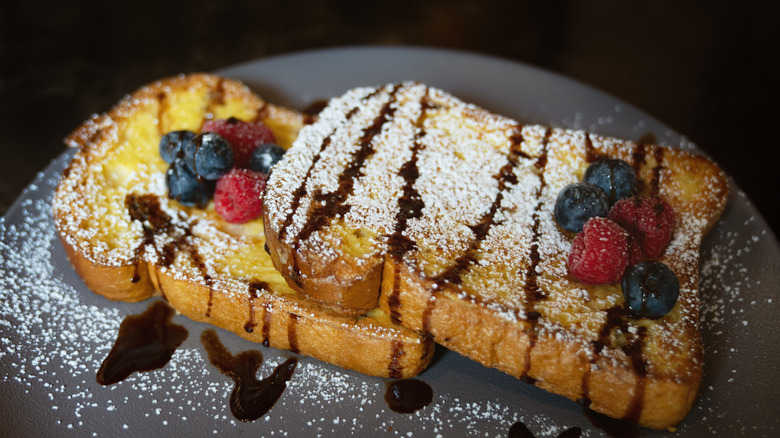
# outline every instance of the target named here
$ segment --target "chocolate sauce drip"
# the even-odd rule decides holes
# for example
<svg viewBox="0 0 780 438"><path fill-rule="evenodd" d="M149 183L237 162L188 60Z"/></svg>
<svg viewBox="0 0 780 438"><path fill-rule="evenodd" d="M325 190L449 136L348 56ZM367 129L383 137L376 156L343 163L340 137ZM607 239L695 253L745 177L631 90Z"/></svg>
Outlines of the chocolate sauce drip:
<svg viewBox="0 0 780 438"><path fill-rule="evenodd" d="M603 156L597 151L593 145L590 133L585 133L585 158L588 163L591 163L596 161Z"/></svg>
<svg viewBox="0 0 780 438"><path fill-rule="evenodd" d="M628 314L624 308L620 306L614 306L606 310L606 321L600 330L598 340L592 342L594 355L599 355L605 346L610 343L610 338L611 334L616 327L623 332L627 331L628 322L626 318Z"/></svg>
<svg viewBox="0 0 780 438"><path fill-rule="evenodd" d="M510 427L508 434L508 438L534 438L535 436L525 424L521 422L517 422ZM557 435L558 438L577 438L581 436L582 430L577 427L570 427Z"/></svg>
<svg viewBox="0 0 780 438"><path fill-rule="evenodd" d="M495 216L499 209L505 193L508 188L508 184L517 184L517 177L514 170L518 164L522 152L519 146L522 142L521 127L516 127L515 132L512 136L513 143L507 156L507 162L494 177L498 182L498 191L490 208L480 219L478 223L470 228L474 235L467 250L459 256L451 266L434 279L435 283L440 286L447 283L458 285L462 282L462 274L468 270L472 264L476 262L476 250L488 234L491 227L496 225Z"/></svg>
<svg viewBox="0 0 780 438"><path fill-rule="evenodd" d="M630 360L637 378L636 384L632 398L626 413L621 420L635 426L638 422L642 412L645 389L646 363L643 353L644 341L647 331L646 327L639 326L635 335L629 332L629 320L632 314L621 306L615 306L606 310L606 320L599 332L598 340L592 342L593 351L591 365L595 364L598 357L606 346L611 345L611 337L614 330L619 330L627 340L621 348L624 353ZM590 399L588 398L589 388L590 368L588 368L583 376L582 387L582 396L579 401L589 412Z"/></svg>
<svg viewBox="0 0 780 438"><path fill-rule="evenodd" d="M397 413L413 413L429 405L433 399L433 392L431 387L426 383L422 381L414 379L406 379L393 381L388 383L385 398L389 408Z"/></svg>
<svg viewBox="0 0 780 438"><path fill-rule="evenodd" d="M391 359L388 367L389 373L389 377L398 379L402 377L403 368L399 360L406 354L403 348L403 343L397 340L393 340L392 344L392 348Z"/></svg>
<svg viewBox="0 0 780 438"><path fill-rule="evenodd" d="M627 412L622 419L633 424L638 424L643 408L644 404L645 387L647 371L646 364L643 354L644 342L647 332L646 327L640 325L636 336L623 347L623 351L631 360L637 380L632 398Z"/></svg>
<svg viewBox="0 0 780 438"><path fill-rule="evenodd" d="M389 316L394 323L399 324L401 321L400 304L401 306L400 293L400 272L397 265L394 270L392 288L387 298L387 303L389 310Z"/></svg>
<svg viewBox="0 0 780 438"><path fill-rule="evenodd" d="M645 165L646 161L647 148L646 143L637 143L636 147L632 155L632 167L634 171L637 176L636 189L637 193L642 193L643 191L644 181L639 178L641 168Z"/></svg>
<svg viewBox="0 0 780 438"><path fill-rule="evenodd" d="M158 198L153 195L138 195L134 193L126 194L125 201L125 205L131 220L141 222L143 237L141 243L135 248L132 260L135 266L135 272L131 280L132 284L140 281L139 265L138 261L142 253L146 247L150 246L154 247L154 237L159 234L171 235L175 229L171 223L171 219L160 207Z"/></svg>
<svg viewBox="0 0 780 438"><path fill-rule="evenodd" d="M224 79L220 78L215 86L209 93L209 100L206 109L205 113L207 118L212 118L216 107L221 106L225 104L225 100Z"/></svg>
<svg viewBox="0 0 780 438"><path fill-rule="evenodd" d="M212 279L206 272L206 266L196 246L192 244L192 233L188 223L174 224L171 217L161 209L159 197L149 194L141 195L130 193L125 196L125 205L131 220L137 221L141 224L143 232L143 239L134 252L133 260L136 264L142 253L147 247L154 248L162 266L168 267L173 263L177 254L182 252L188 255L195 266L201 274L204 281L209 289L209 296L207 307L206 316L209 317L213 299ZM155 236L166 236L170 239L159 250L155 244ZM132 281L137 282L140 278L137 271Z"/></svg>
<svg viewBox="0 0 780 438"><path fill-rule="evenodd" d="M338 188L333 192L326 193L318 192L313 194L306 221L296 238L293 248L295 252L299 251L301 244L307 240L312 234L320 230L335 217L342 217L350 211L351 205L346 204L347 197L352 194L356 180L364 176L363 169L368 158L376 152L373 146L373 138L381 132L383 127L394 115L396 108L392 106L396 99L396 94L401 85L397 84L393 89L390 95L390 99L385 103L371 125L363 130L359 142L359 146L338 179ZM294 194L294 208L287 217L291 219L301 197L305 192L305 187L302 192ZM291 271L295 273L300 273L297 257L293 257ZM320 155L319 153L313 161L309 171L313 168ZM293 278L298 287L304 287L299 279ZM331 142L328 137L321 148L320 153L325 149L325 143ZM310 174L308 174L299 188L303 188ZM288 228L283 225L283 229Z"/></svg>
<svg viewBox="0 0 780 438"><path fill-rule="evenodd" d="M422 126L428 107L428 96L427 91L422 100L422 110L414 125L417 130L411 150L412 154L411 159L403 164L399 170L399 175L404 179L405 183L402 189L402 194L398 200L398 210L396 214L396 221L393 234L388 239L388 253L399 263L405 254L416 248L416 243L403 234L407 227L409 220L421 217L424 204L420 194L414 186L419 176L419 169L417 163L420 151L425 147L421 140L427 135Z"/></svg>
<svg viewBox="0 0 780 438"><path fill-rule="evenodd" d="M308 194L306 186L316 165L320 159L323 152L329 147L332 137L338 128L334 128L334 130L327 136L324 139L317 154L313 157L312 162L308 169L306 174L298 187L293 192L293 201L288 213L279 230L280 239L282 239L287 235L287 231L292 222L294 216L300 205L301 200ZM345 116L347 122L359 111L361 104L352 108ZM363 98L360 102L365 102L379 93L383 88L377 88L376 90Z"/></svg>
<svg viewBox="0 0 780 438"><path fill-rule="evenodd" d="M349 212L351 206L346 203L347 198L352 194L356 180L364 176L363 169L367 161L376 151L373 145L373 139L380 133L387 122L392 119L396 109L392 104L396 101L396 94L401 84L395 86L390 95L390 99L384 104L379 113L375 118L370 126L364 129L358 142L359 146L338 179L338 187L334 192L326 193L319 192L314 194L307 220L296 238L295 250L299 248L301 242L305 241L314 233L319 230L331 221L333 217L343 216Z"/></svg>
<svg viewBox="0 0 780 438"><path fill-rule="evenodd" d="M536 385L537 381L538 380L527 375L524 375L518 378L526 384L535 385ZM526 362L528 363L530 360L530 355L528 351L526 351Z"/></svg>
<svg viewBox="0 0 780 438"><path fill-rule="evenodd" d="M254 301L258 296L258 292L262 290L268 290L268 283L260 281L258 282L253 282L249 284L249 288L248 290L250 295L248 301L249 307L249 311L248 320L244 326L244 330L249 333L253 333L255 326L256 328L255 315Z"/></svg>
<svg viewBox="0 0 780 438"><path fill-rule="evenodd" d="M528 339L528 347L525 351L525 368L521 376L526 377L531 368L531 353L536 343L538 335L536 327L541 314L534 309L537 302L548 298L538 286L538 276L537 267L541 260L539 252L539 240L541 236L540 230L542 209L544 205L542 198L543 192L546 186L546 181L544 174L548 159L548 145L552 130L548 127L542 143L542 152L535 162L539 179L539 184L535 196L538 200L533 215L533 224L531 230L532 237L529 252L529 258L530 262L525 272L525 288L526 296L523 304L525 317L530 324L527 331ZM586 134L586 145L590 143L590 137Z"/></svg>
<svg viewBox="0 0 780 438"><path fill-rule="evenodd" d="M660 181L661 173L664 168L663 164L664 154L665 149L659 147L655 147L654 152L654 158L656 163L653 169L652 174L652 178L650 184L650 189L651 195L656 197L659 195L660 187Z"/></svg>
<svg viewBox="0 0 780 438"><path fill-rule="evenodd" d="M613 330L618 327L624 332L627 328L627 321L626 319L627 313L623 307L615 306L606 310L606 320L599 332L598 339L591 342L593 350L593 355L589 365L595 364L597 358L603 349L609 342L610 337ZM590 406L591 401L589 398L589 381L591 374L591 365L585 369L582 379L581 388L581 396L577 402L587 408Z"/></svg>
<svg viewBox="0 0 780 438"><path fill-rule="evenodd" d="M300 353L298 342L297 335L297 327L299 316L291 313L289 315L288 336L289 350L295 353Z"/></svg>
<svg viewBox="0 0 780 438"><path fill-rule="evenodd" d="M272 304L268 303L264 306L264 312L262 330L262 345L266 347L270 347L270 331L272 314L271 309Z"/></svg>
<svg viewBox="0 0 780 438"><path fill-rule="evenodd" d="M110 385L121 381L128 377L132 372L148 371L160 368L167 364L176 348L186 339L188 332L184 327L171 323L173 311L164 301L154 301L143 314L127 316L120 325L118 336L111 350L99 368L96 381L102 385Z"/></svg>
<svg viewBox="0 0 780 438"><path fill-rule="evenodd" d="M416 248L416 243L403 234L407 227L409 220L421 217L424 204L420 194L414 186L419 176L419 169L417 164L419 153L424 147L422 139L426 134L423 128L423 123L427 110L432 108L428 96L428 90L421 100L422 110L415 123L417 131L411 149L412 155L409 161L405 162L399 170L399 174L405 181L401 195L398 200L398 209L396 215L396 220L393 233L388 237L388 254L394 259L396 263L400 263L404 255ZM399 310L400 302L399 274L396 268L392 290L388 297L388 302L390 317L394 323L400 323L400 314Z"/></svg>
<svg viewBox="0 0 780 438"><path fill-rule="evenodd" d="M201 340L208 354L210 362L222 372L233 380L235 384L230 396L230 410L239 421L252 421L267 413L281 396L293 374L297 364L297 359L290 358L276 368L272 374L264 379L258 381L256 374L263 361L263 356L259 351L253 350L245 351L234 356L224 347L214 330L210 329L202 333Z"/></svg>
<svg viewBox="0 0 780 438"><path fill-rule="evenodd" d="M433 284L434 289L430 294L426 303L426 307L423 309L423 313L421 317L422 321L421 320L422 325L421 330L422 334L429 336L431 335L431 328L432 314L435 307L436 301L436 294L438 287L438 283Z"/></svg>

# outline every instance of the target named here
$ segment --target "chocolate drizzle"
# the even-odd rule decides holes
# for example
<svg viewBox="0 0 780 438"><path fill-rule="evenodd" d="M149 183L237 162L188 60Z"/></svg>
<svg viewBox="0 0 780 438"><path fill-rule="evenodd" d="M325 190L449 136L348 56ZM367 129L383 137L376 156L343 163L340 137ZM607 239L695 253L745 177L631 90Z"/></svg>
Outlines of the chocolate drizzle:
<svg viewBox="0 0 780 438"><path fill-rule="evenodd" d="M288 338L289 350L295 353L299 353L300 351L298 343L297 334L297 327L299 316L291 313L289 313Z"/></svg>
<svg viewBox="0 0 780 438"><path fill-rule="evenodd" d="M652 172L652 178L650 183L650 187L651 195L656 197L659 195L660 187L660 181L661 173L664 167L663 166L664 153L665 149L659 147L655 147L654 152L655 165Z"/></svg>
<svg viewBox="0 0 780 438"><path fill-rule="evenodd" d="M541 212L544 204L542 195L547 183L544 174L548 159L548 152L547 148L552 131L548 128L544 136L541 153L534 163L539 177L539 184L535 197L538 201L533 214L532 234L529 255L530 262L526 270L524 290L526 294L523 304L523 312L529 325L527 332L528 340L528 346L525 351L525 368L520 376L527 378L531 367L531 352L537 342L537 324L541 314L535 310L535 304L548 298L538 286L538 275L537 268L541 258L539 252L540 227L541 223ZM590 143L590 138L586 135L586 144Z"/></svg>
<svg viewBox="0 0 780 438"><path fill-rule="evenodd" d="M637 193L641 193L643 191L644 181L639 177L641 169L646 163L646 159L647 147L645 143L639 141L636 146L632 154L632 162L631 164L634 171L637 176L636 189Z"/></svg>
<svg viewBox="0 0 780 438"><path fill-rule="evenodd" d="M585 158L588 163L594 162L601 158L602 156L595 148L592 141L591 134L586 132L585 135Z"/></svg>
<svg viewBox="0 0 780 438"><path fill-rule="evenodd" d="M637 379L631 400L626 412L622 418L626 422L634 425L638 423L642 412L644 398L647 367L643 352L645 338L647 334L647 328L643 326L638 326L635 334L628 329L631 315L623 306L615 306L606 310L606 319L599 332L598 339L592 342L593 353L590 362L591 366L595 365L604 348L608 346L613 346L612 337L616 330L620 331L620 336L625 340L620 348L629 360ZM588 409L590 404L589 393L589 380L591 373L589 366L583 375L581 387L582 394L578 402Z"/></svg>
<svg viewBox="0 0 780 438"><path fill-rule="evenodd" d="M264 312L262 330L262 345L266 347L270 347L270 332L272 313L272 304L268 303L264 307Z"/></svg>
<svg viewBox="0 0 780 438"><path fill-rule="evenodd" d="M398 200L398 209L396 215L396 220L393 232L388 239L388 253L396 263L401 263L404 255L416 248L416 243L404 234L409 220L421 217L424 204L420 194L414 186L419 176L419 169L417 163L420 151L425 147L421 140L427 135L422 125L427 111L431 106L426 88L426 93L421 102L422 110L415 123L416 132L411 150L412 154L410 160L404 163L399 170L399 175L404 179L405 183L402 189L402 194ZM394 323L400 323L400 313L398 309L400 303L399 272L395 269L393 287L388 297L388 302L390 317Z"/></svg>
<svg viewBox="0 0 780 438"><path fill-rule="evenodd" d="M209 100L206 108L205 115L206 118L212 118L214 113L217 106L221 106L225 104L224 78L219 78L214 88L209 91Z"/></svg>
<svg viewBox="0 0 780 438"><path fill-rule="evenodd" d="M638 177L642 168L647 162L648 148L651 148L655 164L651 172L651 179L649 182L649 187L645 187L646 182L640 178L637 178L637 192L641 193L648 189L650 196L656 197L659 195L661 174L664 168L663 164L665 149L657 146L648 145L641 140L636 145L634 152L632 154L632 167Z"/></svg>
<svg viewBox="0 0 780 438"><path fill-rule="evenodd" d="M209 290L209 296L205 315L209 317L213 299L212 278L206 272L206 266L197 248L192 242L193 237L190 224L182 220L175 223L171 217L161 209L159 197L149 194L141 195L130 193L125 196L125 205L131 220L139 222L142 226L143 236L141 243L135 248L133 260L138 270L138 262L143 252L150 247L155 251L161 265L165 267L172 265L175 260L176 255L183 252L189 256L192 262L201 275ZM169 240L160 248L155 244L155 236L166 236ZM137 272L131 281L138 282L140 277Z"/></svg>
<svg viewBox="0 0 780 438"><path fill-rule="evenodd" d="M253 332L256 326L255 317L255 312L254 301L258 296L259 291L263 291L268 290L268 283L260 281L258 282L253 282L249 284L249 310L248 321L244 326L244 330L249 333Z"/></svg>
<svg viewBox="0 0 780 438"><path fill-rule="evenodd" d="M100 366L97 375L97 382L102 385L109 385L122 381L134 372L143 371L148 371L160 368L167 364L175 350L186 338L189 332L183 327L170 322L174 312L164 301L154 301L143 314L127 316L120 325L118 336L111 350Z"/></svg>
<svg viewBox="0 0 780 438"><path fill-rule="evenodd" d="M267 413L281 396L293 374L297 364L297 358L290 358L278 366L271 375L264 379L258 381L256 374L263 361L263 356L259 351L253 350L245 351L235 356L230 353L221 342L214 330L208 329L202 333L201 340L208 354L210 362L222 372L233 380L235 384L230 396L230 410L239 421L252 421Z"/></svg>
<svg viewBox="0 0 780 438"><path fill-rule="evenodd" d="M401 85L397 84L390 94L390 99L384 104L379 113L375 118L370 126L364 129L358 142L359 146L338 178L338 187L334 192L324 193L320 192L313 194L311 206L307 215L307 220L296 238L295 250L314 233L326 225L336 216L344 216L352 207L346 203L347 198L352 194L356 180L364 176L363 169L367 161L376 151L373 145L373 140L382 130L384 126L393 116L396 110L393 104L396 100L396 94Z"/></svg>
<svg viewBox="0 0 780 438"><path fill-rule="evenodd" d="M434 282L440 287L446 283L460 285L462 281L461 275L467 271L476 260L477 249L488 234L492 226L496 225L495 216L499 209L505 193L509 188L509 184L513 185L518 183L515 169L519 162L520 157L524 155L520 148L522 142L521 127L517 126L514 135L511 136L512 144L507 157L507 162L494 177L497 181L498 190L489 210L482 216L477 224L470 227L474 235L467 250L462 253L451 266L435 278Z"/></svg>
<svg viewBox="0 0 780 438"><path fill-rule="evenodd" d="M403 368L400 361L401 357L406 354L403 348L403 342L396 340L392 340L392 350L391 359L389 365L388 364L389 376L392 378L401 378L402 374Z"/></svg>
<svg viewBox="0 0 780 438"><path fill-rule="evenodd" d="M319 161L324 151L330 146L332 137L337 131L338 127L324 138L319 150L313 158L306 174L300 184L293 192L293 198L291 206L285 219L279 229L279 239L285 239L289 227L292 223L294 216L300 205L301 201L308 193L306 186L316 165ZM361 104L354 107L345 115L345 120L348 121L358 112L362 104L379 93L383 88L378 88L362 99Z"/></svg>

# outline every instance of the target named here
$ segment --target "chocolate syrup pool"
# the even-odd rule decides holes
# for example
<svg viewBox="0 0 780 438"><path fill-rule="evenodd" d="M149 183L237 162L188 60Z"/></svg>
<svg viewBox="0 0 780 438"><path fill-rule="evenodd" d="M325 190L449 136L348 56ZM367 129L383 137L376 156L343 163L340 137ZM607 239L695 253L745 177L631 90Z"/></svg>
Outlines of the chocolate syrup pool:
<svg viewBox="0 0 780 438"><path fill-rule="evenodd" d="M174 310L163 301L156 301L149 306L143 314L127 316L120 325L119 332L114 345L108 355L102 363L97 374L97 382L103 385L109 385L122 381L134 372L148 371L160 368L169 362L175 350L186 338L189 332L183 327L170 322Z"/></svg>
<svg viewBox="0 0 780 438"><path fill-rule="evenodd" d="M234 416L240 421L252 421L266 414L281 396L294 372L297 362L297 358L290 358L277 367L269 376L261 380L257 379L256 374L263 361L263 355L258 350L250 350L242 352L234 356L223 345L214 330L208 329L202 333L201 340L208 354L209 359L214 366L234 381L235 385L230 396L230 409Z"/></svg>

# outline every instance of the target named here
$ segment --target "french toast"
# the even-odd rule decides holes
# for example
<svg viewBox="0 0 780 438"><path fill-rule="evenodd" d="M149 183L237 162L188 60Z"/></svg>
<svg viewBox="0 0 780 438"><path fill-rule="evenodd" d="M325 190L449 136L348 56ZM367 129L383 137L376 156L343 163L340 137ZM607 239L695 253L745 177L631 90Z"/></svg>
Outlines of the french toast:
<svg viewBox="0 0 780 438"><path fill-rule="evenodd" d="M425 84L411 82L353 89L330 101L315 123L302 129L297 140L269 178L265 199L264 222L272 260L292 288L335 310L350 314L379 305L396 321L465 356L586 405L593 410L646 427L663 429L683 420L695 400L702 373L702 349L699 329L698 264L701 239L718 219L727 201L728 183L724 173L708 158L678 149L615 139L583 132L520 123L485 110ZM657 260L668 265L680 281L679 298L670 312L659 318L638 317L625 307L620 283L584 284L571 275L566 265L574 234L559 227L552 211L558 195L564 186L581 180L588 164L602 157L622 159L635 169L638 195L657 196L672 206L677 216L671 240Z"/></svg>
<svg viewBox="0 0 780 438"><path fill-rule="evenodd" d="M66 144L77 149L57 187L53 204L54 223L73 267L92 291L112 300L136 302L159 294L181 313L194 320L210 323L263 345L292 351L373 376L404 378L418 374L431 360L433 345L427 338L396 324L378 307L355 316L344 316L319 306L288 287L266 253L262 218L239 224L229 223L215 212L213 200L203 208L185 206L167 196L165 181L166 164L157 151L163 134L177 130L198 131L207 119L260 120L272 130L280 146L288 148L301 128L311 117L264 101L241 83L210 74L191 74L165 79L143 87L123 99L106 114L93 116L66 138Z"/></svg>

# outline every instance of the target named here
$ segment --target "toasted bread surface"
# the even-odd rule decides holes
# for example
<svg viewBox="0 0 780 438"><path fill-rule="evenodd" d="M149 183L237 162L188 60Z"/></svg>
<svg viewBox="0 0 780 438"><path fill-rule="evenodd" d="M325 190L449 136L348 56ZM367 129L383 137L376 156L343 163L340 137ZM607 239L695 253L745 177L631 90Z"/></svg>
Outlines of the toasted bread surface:
<svg viewBox="0 0 780 438"><path fill-rule="evenodd" d="M272 174L266 193L265 225L273 261L292 287L336 309L371 307L377 299L391 318L464 355L584 404L599 412L656 429L672 426L685 416L694 402L702 372L702 350L698 324L698 262L701 239L717 220L727 201L728 183L724 173L707 158L677 149L614 139L584 132L525 125L463 102L444 92L416 82L354 89L331 101L316 123L303 129L293 148ZM567 184L580 180L588 164L600 157L622 158L637 171L639 195L661 197L675 209L677 220L672 239L659 260L669 266L680 280L680 297L671 312L659 319L635 318L624 308L620 284L584 285L571 276L565 266L573 235L557 226L552 211L558 192ZM369 280L380 266L383 271L379 288Z"/></svg>
<svg viewBox="0 0 780 438"><path fill-rule="evenodd" d="M173 307L190 318L210 323L267 346L289 350L370 375L400 378L414 376L425 368L432 357L432 343L426 338L391 321L388 315L375 306L359 315L343 316L313 303L287 286L285 279L274 269L266 249L262 218L243 224L229 224L214 211L213 201L204 208L187 207L167 198L164 176L167 165L159 156L158 145L163 134L176 130L199 131L204 120L234 117L243 120L261 120L273 130L279 145L288 148L305 122L303 114L265 102L239 82L208 74L190 74L162 80L146 86L123 99L109 113L94 116L65 139L67 144L78 149L58 185L53 204L55 225L72 265L91 290L112 300L139 301L161 294Z"/></svg>

